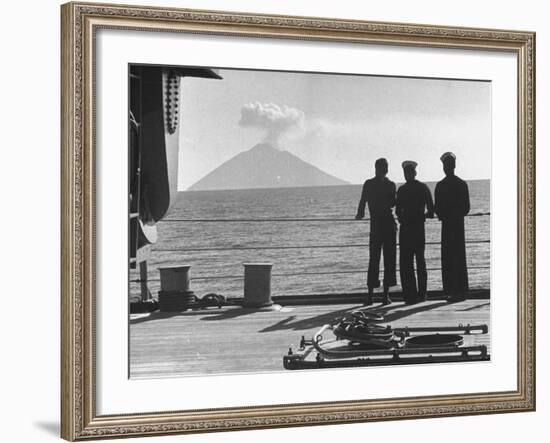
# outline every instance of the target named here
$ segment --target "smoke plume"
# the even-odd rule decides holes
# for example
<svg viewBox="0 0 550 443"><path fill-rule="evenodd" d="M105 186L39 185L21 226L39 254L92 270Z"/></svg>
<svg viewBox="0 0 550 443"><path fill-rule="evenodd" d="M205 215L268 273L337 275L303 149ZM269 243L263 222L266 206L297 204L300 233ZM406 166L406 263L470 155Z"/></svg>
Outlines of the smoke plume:
<svg viewBox="0 0 550 443"><path fill-rule="evenodd" d="M254 102L243 105L241 109L241 117L239 123L240 126L246 128L256 128L264 131L264 137L263 142L276 146L279 144L281 137L293 130L303 128L305 115L303 111L286 105L280 105L273 103L264 103Z"/></svg>

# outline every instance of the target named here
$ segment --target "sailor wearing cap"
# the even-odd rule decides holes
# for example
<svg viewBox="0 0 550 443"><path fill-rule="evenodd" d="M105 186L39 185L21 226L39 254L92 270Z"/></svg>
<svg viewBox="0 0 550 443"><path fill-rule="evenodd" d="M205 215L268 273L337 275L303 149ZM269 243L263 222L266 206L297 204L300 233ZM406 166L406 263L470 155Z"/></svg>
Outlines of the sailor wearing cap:
<svg viewBox="0 0 550 443"><path fill-rule="evenodd" d="M448 162L456 162L456 156L454 153L450 152L446 152L441 155L440 159L443 163Z"/></svg>
<svg viewBox="0 0 550 443"><path fill-rule="evenodd" d="M355 218L360 221L365 215L365 209L368 204L370 219L369 252L369 259L367 281L368 293L365 305L372 305L374 288L380 287L379 272L380 261L382 250L384 259L383 294L382 304L390 304L389 287L397 285L396 276L396 226L393 214L395 203L396 185L386 177L388 170L388 161L384 158L379 158L375 163L375 176L364 183L358 209Z"/></svg>
<svg viewBox="0 0 550 443"><path fill-rule="evenodd" d="M449 302L465 300L468 289L468 276L466 260L464 217L470 210L469 192L467 183L455 175L456 157L452 152L446 152L440 157L446 177L437 183L435 191L435 211L438 217L442 221L441 240L441 256L443 289Z"/></svg>
<svg viewBox="0 0 550 443"><path fill-rule="evenodd" d="M400 274L404 300L408 304L415 304L426 300L427 286L427 275L425 257L425 217L432 218L434 209L432 196L428 186L415 179L417 163L413 161L407 160L402 163L403 170L406 183L398 188L396 203L396 212L400 225L399 239L400 249ZM418 282L415 276L414 265L416 259L416 271Z"/></svg>
<svg viewBox="0 0 550 443"><path fill-rule="evenodd" d="M407 160L402 162L402 168L404 169L409 168L415 171L418 164L417 163L417 162L409 160ZM415 173L416 176L416 171Z"/></svg>

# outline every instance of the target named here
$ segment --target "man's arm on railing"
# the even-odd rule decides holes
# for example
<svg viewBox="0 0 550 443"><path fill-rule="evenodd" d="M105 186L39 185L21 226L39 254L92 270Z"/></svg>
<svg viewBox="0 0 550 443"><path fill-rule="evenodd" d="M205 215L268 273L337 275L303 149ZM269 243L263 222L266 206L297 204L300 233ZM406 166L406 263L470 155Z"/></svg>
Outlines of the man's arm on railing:
<svg viewBox="0 0 550 443"><path fill-rule="evenodd" d="M470 210L470 204L469 189L467 184L464 180L463 198L464 202L463 203L463 208L464 210L463 213L465 217L469 212Z"/></svg>
<svg viewBox="0 0 550 443"><path fill-rule="evenodd" d="M359 204L355 218L356 220L360 220L364 218L365 214L365 210L367 199L367 186L366 182L365 182L362 189L362 192Z"/></svg>

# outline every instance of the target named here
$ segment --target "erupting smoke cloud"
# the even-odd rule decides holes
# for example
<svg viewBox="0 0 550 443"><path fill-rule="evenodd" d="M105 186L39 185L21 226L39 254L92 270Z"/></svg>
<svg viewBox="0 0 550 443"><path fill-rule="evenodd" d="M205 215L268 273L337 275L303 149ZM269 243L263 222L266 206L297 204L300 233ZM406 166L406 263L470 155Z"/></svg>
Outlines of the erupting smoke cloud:
<svg viewBox="0 0 550 443"><path fill-rule="evenodd" d="M255 128L265 130L265 135L263 142L277 146L282 136L286 133L293 129L303 129L305 115L303 111L285 105L281 106L274 103L266 103L253 102L244 105L241 109L241 118L238 124L242 127Z"/></svg>

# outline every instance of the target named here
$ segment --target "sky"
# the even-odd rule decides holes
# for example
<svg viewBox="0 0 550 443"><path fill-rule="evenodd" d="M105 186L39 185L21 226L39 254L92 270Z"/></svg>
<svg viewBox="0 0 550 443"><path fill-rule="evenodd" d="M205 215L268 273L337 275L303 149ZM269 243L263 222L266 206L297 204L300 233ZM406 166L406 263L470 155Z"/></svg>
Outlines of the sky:
<svg viewBox="0 0 550 443"><path fill-rule="evenodd" d="M237 154L265 141L275 145L279 149L288 151L334 176L356 185L374 175L374 160L384 156L389 162L389 178L398 182L403 182L401 161L412 160L418 162L417 179L424 181L438 181L443 175L439 157L443 152L452 151L457 155L457 174L465 179L489 179L491 174L491 83L483 81L409 78L265 71L229 70L219 69L222 80L194 78L183 78L181 86L181 111L178 189L185 190L214 169Z"/></svg>

